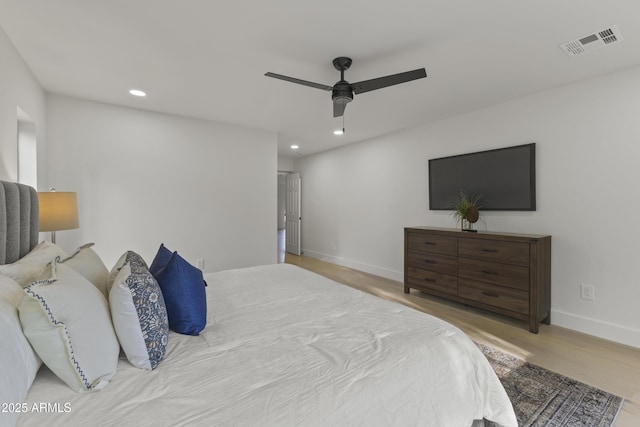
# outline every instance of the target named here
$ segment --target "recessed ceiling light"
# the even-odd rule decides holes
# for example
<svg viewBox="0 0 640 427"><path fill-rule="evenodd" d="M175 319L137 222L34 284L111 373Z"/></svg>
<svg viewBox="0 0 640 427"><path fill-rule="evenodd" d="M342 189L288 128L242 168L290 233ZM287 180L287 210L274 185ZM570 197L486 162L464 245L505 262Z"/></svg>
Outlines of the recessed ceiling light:
<svg viewBox="0 0 640 427"><path fill-rule="evenodd" d="M145 97L146 95L147 94L143 91L135 89L133 89L129 91L130 94L134 96L141 97Z"/></svg>
<svg viewBox="0 0 640 427"><path fill-rule="evenodd" d="M297 145L291 145L290 148L294 150L296 150L300 147Z"/></svg>
<svg viewBox="0 0 640 427"><path fill-rule="evenodd" d="M342 135L344 134L344 130L342 129L337 129L333 131L334 135Z"/></svg>

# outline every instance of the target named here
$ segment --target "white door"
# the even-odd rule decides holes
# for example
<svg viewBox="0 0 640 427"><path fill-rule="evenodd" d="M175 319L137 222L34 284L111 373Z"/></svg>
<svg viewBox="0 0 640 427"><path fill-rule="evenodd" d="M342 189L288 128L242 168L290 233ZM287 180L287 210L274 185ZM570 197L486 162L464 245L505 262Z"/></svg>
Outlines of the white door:
<svg viewBox="0 0 640 427"><path fill-rule="evenodd" d="M300 235L301 227L300 200L300 177L299 173L293 173L287 176L286 195L286 207L285 211L286 219L286 251L296 255L301 255L301 239Z"/></svg>

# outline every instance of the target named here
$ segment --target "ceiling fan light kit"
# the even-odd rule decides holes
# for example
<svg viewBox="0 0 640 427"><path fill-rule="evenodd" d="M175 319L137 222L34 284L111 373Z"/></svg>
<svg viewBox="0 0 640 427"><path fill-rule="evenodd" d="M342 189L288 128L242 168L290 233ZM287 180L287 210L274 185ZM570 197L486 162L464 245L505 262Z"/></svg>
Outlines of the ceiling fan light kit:
<svg viewBox="0 0 640 427"><path fill-rule="evenodd" d="M268 72L264 75L266 76L323 90L332 92L333 112L333 117L343 117L347 104L353 100L354 94L358 94L387 87L414 80L427 77L426 72L424 68L414 70L355 83L352 84L344 79L344 72L349 69L352 63L352 59L347 57L338 57L333 60L333 64L336 70L340 71L340 80L332 86L325 85L274 73Z"/></svg>

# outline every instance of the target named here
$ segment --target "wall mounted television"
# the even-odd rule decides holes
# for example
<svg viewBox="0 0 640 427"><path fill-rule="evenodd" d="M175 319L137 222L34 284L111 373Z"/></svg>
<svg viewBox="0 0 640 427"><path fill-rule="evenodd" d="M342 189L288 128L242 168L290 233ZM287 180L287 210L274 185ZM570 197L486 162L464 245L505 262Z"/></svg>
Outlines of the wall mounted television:
<svg viewBox="0 0 640 427"><path fill-rule="evenodd" d="M429 210L453 210L452 199L463 190L470 195L482 195L480 202L481 210L510 211L536 211L535 162L535 143L433 159L429 159Z"/></svg>

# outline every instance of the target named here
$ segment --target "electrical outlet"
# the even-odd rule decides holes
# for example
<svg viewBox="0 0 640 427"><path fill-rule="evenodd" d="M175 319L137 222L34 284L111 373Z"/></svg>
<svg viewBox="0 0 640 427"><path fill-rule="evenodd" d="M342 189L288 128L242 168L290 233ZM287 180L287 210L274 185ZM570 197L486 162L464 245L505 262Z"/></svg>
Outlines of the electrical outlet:
<svg viewBox="0 0 640 427"><path fill-rule="evenodd" d="M594 286L583 284L580 285L581 294L581 298L585 300L594 301L595 301L595 290Z"/></svg>
<svg viewBox="0 0 640 427"><path fill-rule="evenodd" d="M197 259L196 262L196 267L202 270L204 269L204 259Z"/></svg>

